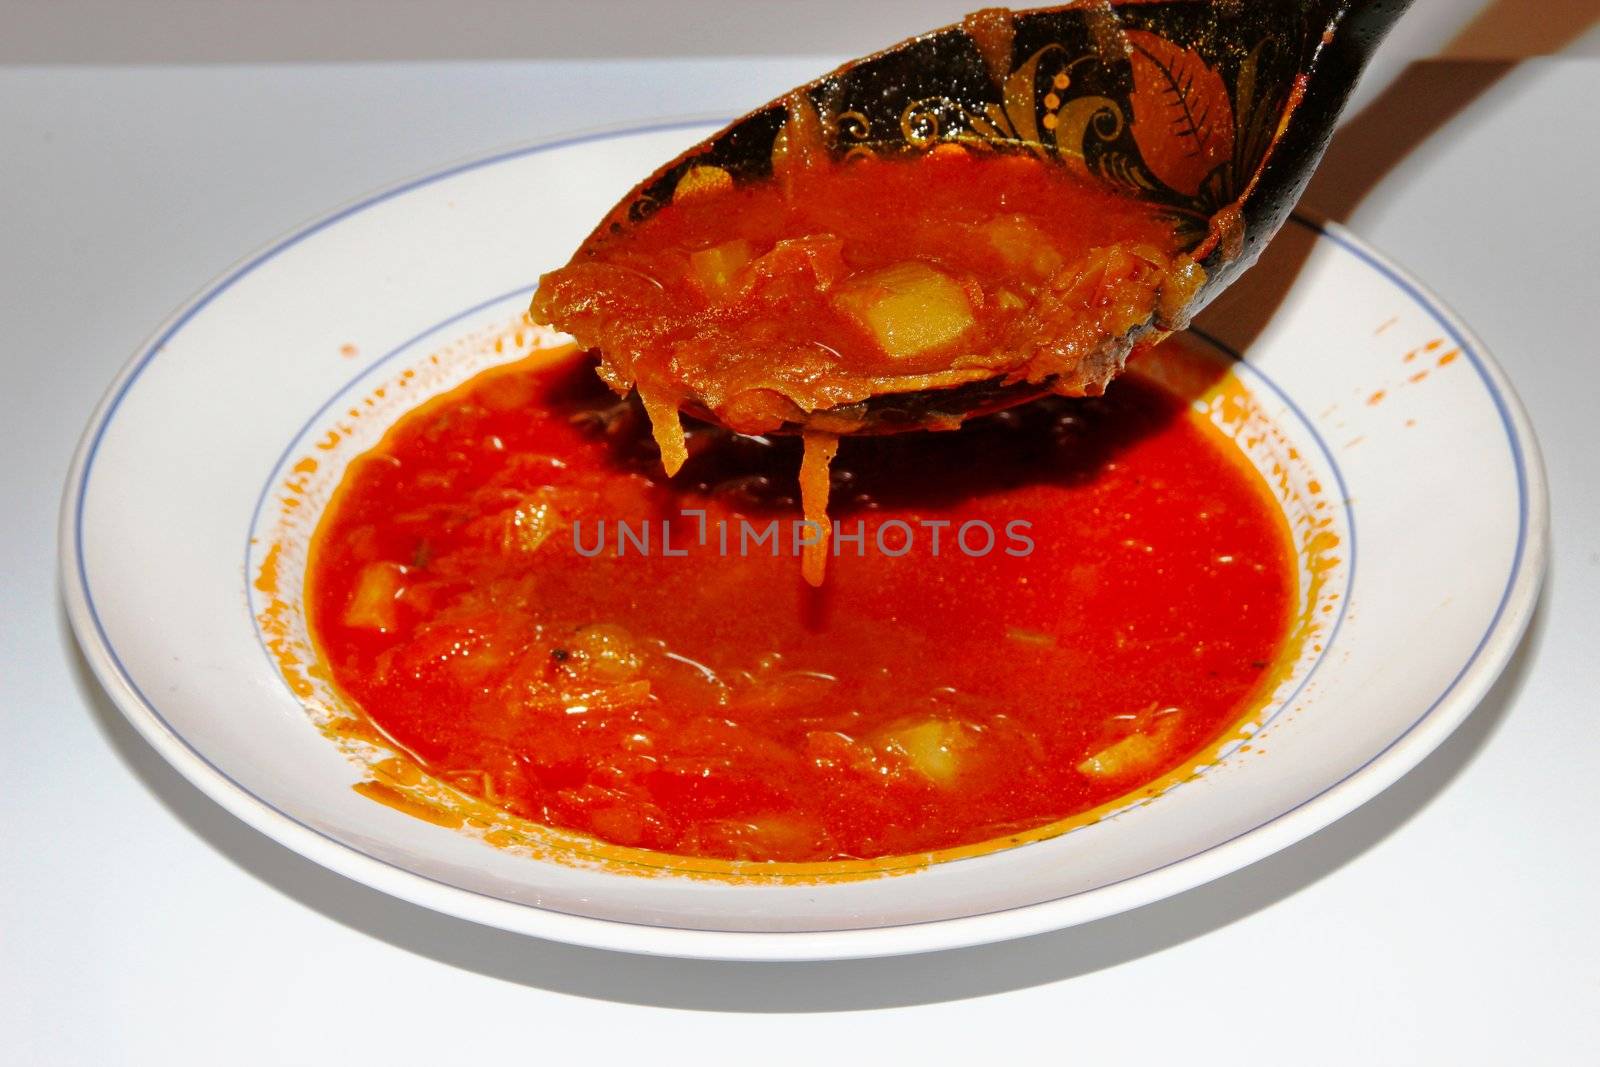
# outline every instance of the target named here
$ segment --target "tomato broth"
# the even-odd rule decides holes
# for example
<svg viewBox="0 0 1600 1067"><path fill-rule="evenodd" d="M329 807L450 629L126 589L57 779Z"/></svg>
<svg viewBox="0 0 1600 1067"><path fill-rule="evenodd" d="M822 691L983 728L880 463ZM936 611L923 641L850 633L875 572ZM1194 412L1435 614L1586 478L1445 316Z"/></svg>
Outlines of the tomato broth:
<svg viewBox="0 0 1600 1067"><path fill-rule="evenodd" d="M798 438L741 435L691 422L679 476L666 478L641 404L608 393L584 359L495 369L402 418L377 447L353 463L316 532L308 575L309 620L334 683L378 726L437 777L519 816L629 847L732 860L823 861L919 853L998 838L1088 811L1155 780L1208 746L1258 701L1284 646L1296 599L1296 561L1281 512L1261 477L1181 399L1135 375L1115 382L1103 397L1047 400L970 421L960 432L840 439L830 472L829 580L818 589L804 582L794 561L810 531L797 525Z"/></svg>

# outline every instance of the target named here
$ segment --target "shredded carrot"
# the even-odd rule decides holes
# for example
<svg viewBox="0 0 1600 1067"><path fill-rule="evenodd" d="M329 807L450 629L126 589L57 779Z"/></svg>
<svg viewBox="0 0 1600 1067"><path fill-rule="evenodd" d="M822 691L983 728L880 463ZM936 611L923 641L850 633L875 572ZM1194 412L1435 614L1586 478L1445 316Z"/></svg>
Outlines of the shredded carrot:
<svg viewBox="0 0 1600 1067"><path fill-rule="evenodd" d="M805 521L812 524L815 535L814 542L803 547L802 572L806 581L814 587L820 587L825 576L831 528L827 513L829 490L829 469L838 447L838 434L807 430L803 434L803 454L799 479Z"/></svg>
<svg viewBox="0 0 1600 1067"><path fill-rule="evenodd" d="M669 477L676 475L687 458L687 452L681 418L676 400L641 381L638 385L639 395L651 423L653 436L660 450L663 467Z"/></svg>

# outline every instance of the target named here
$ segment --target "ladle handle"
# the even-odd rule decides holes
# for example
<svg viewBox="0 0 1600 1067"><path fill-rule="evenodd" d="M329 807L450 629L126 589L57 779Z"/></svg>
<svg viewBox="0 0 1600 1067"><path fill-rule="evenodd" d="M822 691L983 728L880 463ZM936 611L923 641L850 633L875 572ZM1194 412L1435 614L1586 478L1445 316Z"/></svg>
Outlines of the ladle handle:
<svg viewBox="0 0 1600 1067"><path fill-rule="evenodd" d="M1334 30L1341 49L1358 74L1393 26L1412 4L1413 0L1332 0L1324 5L1327 10L1330 25Z"/></svg>
<svg viewBox="0 0 1600 1067"><path fill-rule="evenodd" d="M1312 9L1307 31L1321 37L1312 41L1313 57L1302 95L1275 150L1262 171L1257 188L1245 206L1244 262L1251 263L1297 202L1328 145L1338 119L1368 61L1396 21L1404 14L1413 0L1320 0Z"/></svg>

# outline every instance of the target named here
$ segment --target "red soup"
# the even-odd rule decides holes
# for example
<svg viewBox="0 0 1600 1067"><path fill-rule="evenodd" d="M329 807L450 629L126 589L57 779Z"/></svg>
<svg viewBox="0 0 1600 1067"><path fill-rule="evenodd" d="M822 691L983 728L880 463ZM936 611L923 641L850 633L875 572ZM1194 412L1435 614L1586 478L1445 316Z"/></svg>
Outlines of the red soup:
<svg viewBox="0 0 1600 1067"><path fill-rule="evenodd" d="M1294 557L1280 511L1256 473L1182 401L1137 377L1117 381L1102 398L1048 400L972 422L956 433L842 440L833 466L829 579L820 589L804 583L795 558L810 532L796 524L798 441L691 428L683 471L667 481L641 409L608 393L583 361L495 370L408 415L347 474L316 535L308 584L313 628L337 686L432 773L517 815L626 846L724 859L822 861L921 852L986 841L1079 814L1152 782L1202 751L1256 702L1284 645L1296 594Z"/></svg>

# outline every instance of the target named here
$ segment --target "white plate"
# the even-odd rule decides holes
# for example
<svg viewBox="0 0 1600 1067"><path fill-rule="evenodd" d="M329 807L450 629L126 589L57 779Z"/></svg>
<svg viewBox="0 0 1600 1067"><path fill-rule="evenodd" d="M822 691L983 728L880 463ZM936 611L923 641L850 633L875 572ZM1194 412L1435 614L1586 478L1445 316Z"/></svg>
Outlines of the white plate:
<svg viewBox="0 0 1600 1067"><path fill-rule="evenodd" d="M1325 581L1310 609L1320 629L1245 747L1229 746L1197 776L1146 804L1047 840L899 874L852 880L694 877L668 872L625 873L560 852L538 859L400 814L352 791L364 770L312 726L324 694L313 678L298 698L264 644L258 616L273 609L258 581L268 544L280 542L281 625L267 636L293 644L304 637L295 579L307 524L345 463L405 407L518 350L513 324L539 272L560 263L631 182L711 129L685 123L579 137L495 155L402 184L317 221L240 263L166 322L116 379L85 432L62 501L61 564L69 615L93 669L135 727L187 777L231 812L299 853L389 894L504 929L607 948L689 956L756 959L836 958L919 951L992 941L1084 922L1167 896L1239 868L1318 830L1397 780L1463 720L1505 664L1532 612L1545 563L1547 492L1528 418L1479 341L1417 283L1341 229L1296 220L1206 325L1217 343L1244 352L1232 378L1256 400L1252 423L1232 428L1258 466L1279 465L1307 523L1326 521ZM305 456L321 457L314 475L294 470ZM300 525L281 500L300 494Z"/></svg>

